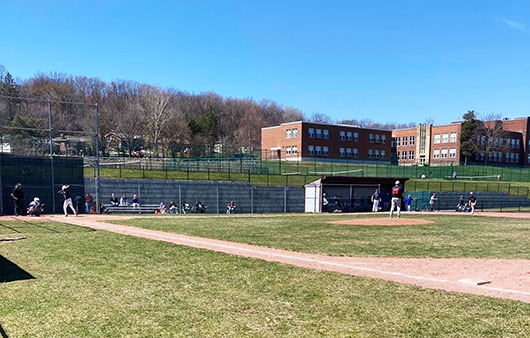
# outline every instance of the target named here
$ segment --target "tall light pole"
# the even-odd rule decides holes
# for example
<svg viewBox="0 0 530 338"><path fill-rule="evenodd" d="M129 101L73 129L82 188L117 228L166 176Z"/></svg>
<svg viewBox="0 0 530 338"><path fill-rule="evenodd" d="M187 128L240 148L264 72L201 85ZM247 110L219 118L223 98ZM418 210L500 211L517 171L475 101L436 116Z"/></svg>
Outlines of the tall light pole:
<svg viewBox="0 0 530 338"><path fill-rule="evenodd" d="M52 198L53 212L55 213L56 204L55 195L55 188L54 171L53 150L53 138L52 133L53 129L52 124L51 103L52 102L48 100L48 108L49 130L49 146L50 150L49 157L50 155L51 173L51 178Z"/></svg>
<svg viewBox="0 0 530 338"><path fill-rule="evenodd" d="M98 112L98 103L96 103L95 106L95 164L96 168L95 187L96 210L97 213L100 213L101 209L100 211L99 180L100 173L99 170L99 135Z"/></svg>

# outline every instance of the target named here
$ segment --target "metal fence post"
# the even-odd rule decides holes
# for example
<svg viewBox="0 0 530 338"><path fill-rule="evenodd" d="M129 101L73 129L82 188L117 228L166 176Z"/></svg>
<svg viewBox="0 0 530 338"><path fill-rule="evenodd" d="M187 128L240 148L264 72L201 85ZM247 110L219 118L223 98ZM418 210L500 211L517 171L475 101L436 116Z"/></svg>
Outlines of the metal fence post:
<svg viewBox="0 0 530 338"><path fill-rule="evenodd" d="M287 213L287 189L288 189L286 185L284 188L284 213Z"/></svg>
<svg viewBox="0 0 530 338"><path fill-rule="evenodd" d="M255 213L254 212L254 204L253 191L253 187L254 186L250 185L250 192L251 208L251 214Z"/></svg>
<svg viewBox="0 0 530 338"><path fill-rule="evenodd" d="M219 184L216 184L216 200L217 214L221 213L220 212L219 201Z"/></svg>

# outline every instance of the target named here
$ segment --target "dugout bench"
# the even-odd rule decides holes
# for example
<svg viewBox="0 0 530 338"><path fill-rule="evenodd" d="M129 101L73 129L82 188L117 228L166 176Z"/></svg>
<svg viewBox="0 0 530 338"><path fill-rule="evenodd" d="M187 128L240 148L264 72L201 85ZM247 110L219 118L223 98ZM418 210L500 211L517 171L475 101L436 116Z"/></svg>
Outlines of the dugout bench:
<svg viewBox="0 0 530 338"><path fill-rule="evenodd" d="M142 214L142 213L153 214L159 209L160 205L156 204L147 204L141 205L137 208L133 208L132 206L114 206L110 204L104 204L104 213L109 214L115 213L118 214L125 214L129 213Z"/></svg>

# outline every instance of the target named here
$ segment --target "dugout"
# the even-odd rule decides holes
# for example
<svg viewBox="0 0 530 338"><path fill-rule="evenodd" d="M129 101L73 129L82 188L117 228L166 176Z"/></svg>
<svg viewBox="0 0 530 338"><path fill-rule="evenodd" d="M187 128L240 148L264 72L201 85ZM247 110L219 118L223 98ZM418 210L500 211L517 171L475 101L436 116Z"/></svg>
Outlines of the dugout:
<svg viewBox="0 0 530 338"><path fill-rule="evenodd" d="M14 215L14 205L12 197L10 195L16 183L21 183L25 198L24 203L25 209L34 198L38 196L42 203L46 204L45 213L62 213L62 207L64 199L57 193L65 183L69 185L72 199L77 195L84 196L84 182L83 159L76 157L53 157L53 171L52 168L52 162L49 157L31 157L0 153L0 214L5 215Z"/></svg>
<svg viewBox="0 0 530 338"><path fill-rule="evenodd" d="M305 212L323 212L322 200L325 193L329 203L333 207L337 202L343 212L360 212L371 211L372 206L371 197L375 190L379 189L381 196L391 195L391 188L398 179L405 189L405 183L409 178L354 177L338 176L323 176L323 177L304 186L305 194Z"/></svg>

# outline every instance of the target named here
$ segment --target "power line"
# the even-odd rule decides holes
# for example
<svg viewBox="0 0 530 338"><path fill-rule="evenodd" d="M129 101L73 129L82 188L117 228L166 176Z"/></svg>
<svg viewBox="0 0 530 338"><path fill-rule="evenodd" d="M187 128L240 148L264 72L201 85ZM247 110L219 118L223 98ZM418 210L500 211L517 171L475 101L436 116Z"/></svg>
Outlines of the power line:
<svg viewBox="0 0 530 338"><path fill-rule="evenodd" d="M19 100L23 100L41 102L48 102L59 103L72 104L83 105L94 106L98 104L96 103L76 102L71 101L53 100L54 99L39 98L21 97L5 95L0 95L0 98L14 99Z"/></svg>

